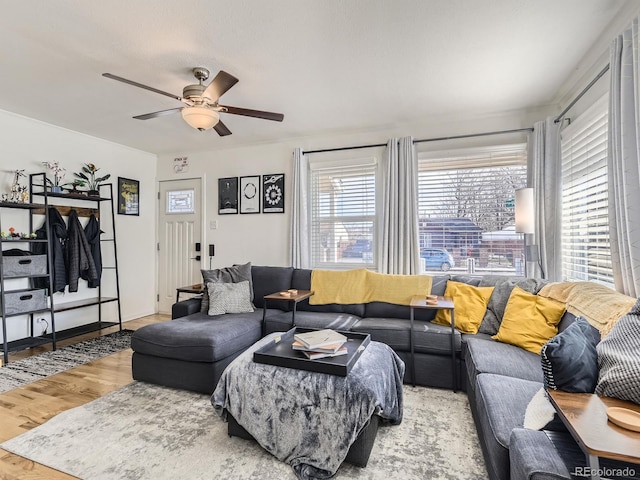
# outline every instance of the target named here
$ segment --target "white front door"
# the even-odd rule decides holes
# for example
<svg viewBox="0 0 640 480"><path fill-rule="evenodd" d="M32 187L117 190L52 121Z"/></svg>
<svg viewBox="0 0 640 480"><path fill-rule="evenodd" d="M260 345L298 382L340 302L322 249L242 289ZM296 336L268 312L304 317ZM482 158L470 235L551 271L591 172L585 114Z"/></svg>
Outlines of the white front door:
<svg viewBox="0 0 640 480"><path fill-rule="evenodd" d="M201 179L183 179L185 180L160 181L158 228L158 251L159 273L158 286L159 290L158 303L158 312L163 313L171 313L171 306L176 300L176 288L193 285L201 282L201 263L199 258L205 258L204 248L196 252L196 243L202 243L202 224L201 210L202 206Z"/></svg>

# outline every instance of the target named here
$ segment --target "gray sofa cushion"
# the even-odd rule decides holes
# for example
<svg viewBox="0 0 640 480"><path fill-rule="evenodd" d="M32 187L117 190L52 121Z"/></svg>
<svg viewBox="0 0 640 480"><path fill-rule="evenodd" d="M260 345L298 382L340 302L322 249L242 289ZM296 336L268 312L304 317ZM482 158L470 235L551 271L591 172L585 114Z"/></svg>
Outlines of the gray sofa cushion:
<svg viewBox="0 0 640 480"><path fill-rule="evenodd" d="M476 424L478 428L478 435L482 438L485 448L485 458L490 477L495 480L509 480L509 444L511 433L514 428L522 428L526 407L535 394L542 386L541 382L537 382L499 375L489 374L481 374L476 377L475 401L476 401L475 409L477 413Z"/></svg>
<svg viewBox="0 0 640 480"><path fill-rule="evenodd" d="M253 266L251 270L252 275L254 298L254 305L258 308L264 307L264 296L281 291L287 290L291 288L292 276L294 269L289 267ZM290 302L284 301L268 301L268 308L275 308L286 311L290 309Z"/></svg>
<svg viewBox="0 0 640 480"><path fill-rule="evenodd" d="M205 314L197 313L171 321L147 325L139 329L132 335L131 346L134 351L148 355L197 362L215 362L245 349L261 338L262 329L262 310L249 313L229 314L210 317Z"/></svg>
<svg viewBox="0 0 640 480"><path fill-rule="evenodd" d="M481 277L465 275L453 275L451 278L452 281L459 282L467 284L474 286L480 286L481 278Z"/></svg>
<svg viewBox="0 0 640 480"><path fill-rule="evenodd" d="M365 318L360 320L352 327L351 331L371 334L371 340L388 344L396 351L410 351L410 321L392 318ZM417 320L414 324L414 351L418 353L428 353L442 355L451 355L451 327ZM456 351L460 351L461 345L461 334L455 330L454 337L454 343Z"/></svg>
<svg viewBox="0 0 640 480"><path fill-rule="evenodd" d="M509 446L509 453L511 469L510 480L548 480L588 478L589 476L585 469L588 465L584 454L568 432L537 431L517 428L512 431ZM637 464L633 464L600 458L599 463L602 470L613 472L614 470L632 475L612 477L618 479L640 479L640 469Z"/></svg>
<svg viewBox="0 0 640 480"><path fill-rule="evenodd" d="M309 303L309 299L307 299L297 304L297 310L308 311L323 312L346 313L360 317L364 316L365 308L365 304L345 304L347 305L337 304L311 305ZM294 269L291 282L291 288L301 290L311 290L311 276L312 270L308 269Z"/></svg>
<svg viewBox="0 0 640 480"><path fill-rule="evenodd" d="M566 465L565 459L561 457L548 436L547 432L520 428L516 428L511 433L509 444L510 472L510 480L534 480L568 479L572 478ZM553 434L564 436L567 442L573 441L569 434ZM584 463L584 454L579 453Z"/></svg>
<svg viewBox="0 0 640 480"><path fill-rule="evenodd" d="M532 381L543 384L543 377L540 356L515 346L483 338L466 338L466 354L465 359L469 381L471 388L475 388L475 379L480 373L496 374L508 377L515 377Z"/></svg>

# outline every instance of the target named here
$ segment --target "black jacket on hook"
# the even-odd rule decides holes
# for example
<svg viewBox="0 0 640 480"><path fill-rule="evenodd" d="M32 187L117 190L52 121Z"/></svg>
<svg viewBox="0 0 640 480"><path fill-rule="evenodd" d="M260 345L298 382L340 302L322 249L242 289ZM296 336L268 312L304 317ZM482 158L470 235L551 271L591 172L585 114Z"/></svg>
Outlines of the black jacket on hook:
<svg viewBox="0 0 640 480"><path fill-rule="evenodd" d="M69 213L68 222L68 238L66 243L67 261L67 272L69 292L77 292L79 278L83 278L94 282L99 279L89 244L85 235L76 210L71 209Z"/></svg>
<svg viewBox="0 0 640 480"><path fill-rule="evenodd" d="M51 235L47 242L51 245L53 272L51 272L53 277L53 292L64 292L67 282L67 278L65 245L67 238L67 229L63 218L56 208L49 207L47 213L49 220ZM36 243L32 245L32 253L37 254L47 254L47 246L43 243ZM34 286L37 288L49 288L48 278L34 278ZM46 226L44 223L36 232L37 239L47 239Z"/></svg>
<svg viewBox="0 0 640 480"><path fill-rule="evenodd" d="M95 215L91 214L88 222L84 229L85 235L90 247L91 255L93 259L97 275L97 280L92 280L87 278L86 271L83 275L81 272L81 278L88 280L88 288L96 288L100 286L102 268L101 249L100 234L105 233L100 230L99 223Z"/></svg>

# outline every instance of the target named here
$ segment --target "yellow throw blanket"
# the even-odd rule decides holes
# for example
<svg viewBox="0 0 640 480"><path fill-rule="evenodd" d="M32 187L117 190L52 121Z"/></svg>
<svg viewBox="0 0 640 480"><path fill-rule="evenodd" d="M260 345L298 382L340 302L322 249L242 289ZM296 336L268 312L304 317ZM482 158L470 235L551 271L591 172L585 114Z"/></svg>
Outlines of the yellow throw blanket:
<svg viewBox="0 0 640 480"><path fill-rule="evenodd" d="M425 295L431 292L432 277L424 275L403 275L381 274L364 269L346 271L313 270L311 277L311 289L314 293L309 302L314 305L318 305L335 303L340 304L357 304L378 301L401 305L409 305L413 295Z"/></svg>
<svg viewBox="0 0 640 480"><path fill-rule="evenodd" d="M625 295L605 286L592 282L557 282L547 284L539 291L538 295L556 300L565 303L568 311L577 316L582 316L592 325L599 330L602 337L606 336L620 318L629 312L636 302L636 299Z"/></svg>

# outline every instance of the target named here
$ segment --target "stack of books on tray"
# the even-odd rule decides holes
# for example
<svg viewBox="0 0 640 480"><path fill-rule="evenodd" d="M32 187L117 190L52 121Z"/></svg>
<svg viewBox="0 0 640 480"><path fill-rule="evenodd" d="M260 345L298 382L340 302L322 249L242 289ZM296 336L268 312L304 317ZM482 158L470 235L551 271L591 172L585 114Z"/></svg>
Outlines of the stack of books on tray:
<svg viewBox="0 0 640 480"><path fill-rule="evenodd" d="M311 360L329 357L334 357L347 354L347 348L344 344L347 342L347 337L333 330L327 329L294 334L294 341L292 344L292 349L302 351Z"/></svg>

